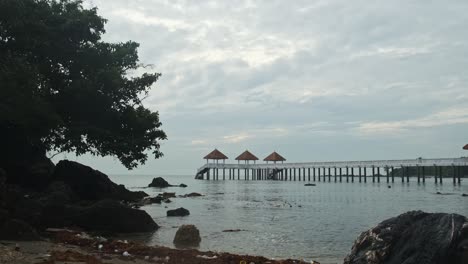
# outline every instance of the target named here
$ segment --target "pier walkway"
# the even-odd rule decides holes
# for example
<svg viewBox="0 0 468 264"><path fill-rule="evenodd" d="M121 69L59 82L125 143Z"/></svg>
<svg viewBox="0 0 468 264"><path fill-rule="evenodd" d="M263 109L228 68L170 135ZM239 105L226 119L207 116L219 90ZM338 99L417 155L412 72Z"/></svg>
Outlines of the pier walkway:
<svg viewBox="0 0 468 264"><path fill-rule="evenodd" d="M362 181L367 182L368 178L372 177L373 182L380 182L381 178L385 178L387 182L394 182L396 177L400 177L402 182L409 182L409 177L417 177L418 182L426 182L427 172L429 167L436 183L442 183L442 179L447 177L447 167L450 171L449 176L452 178L454 183L461 183L461 178L467 177L465 168L468 167L468 158L457 158L423 159L419 159L389 160L357 161L304 162L302 163L281 163L247 164L208 163L199 168L196 175L196 179L217 180L221 179L238 180L242 179L247 180L314 181L329 181L341 182L344 178L347 182ZM442 172L445 167L445 174Z"/></svg>

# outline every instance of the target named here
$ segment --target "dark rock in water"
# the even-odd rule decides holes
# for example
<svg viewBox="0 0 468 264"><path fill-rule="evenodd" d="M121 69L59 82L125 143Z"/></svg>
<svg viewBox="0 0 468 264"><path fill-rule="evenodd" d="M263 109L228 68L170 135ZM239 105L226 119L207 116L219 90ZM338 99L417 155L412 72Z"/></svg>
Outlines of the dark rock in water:
<svg viewBox="0 0 468 264"><path fill-rule="evenodd" d="M164 203L170 203L173 202L169 199L166 199L165 198Z"/></svg>
<svg viewBox="0 0 468 264"><path fill-rule="evenodd" d="M64 160L58 163L55 169L54 176L54 181L61 181L70 186L72 191L76 194L78 198L82 200L95 201L105 199L113 199L129 201L139 201L148 194L141 192L132 192L128 190L122 185L118 185L111 181L108 176L100 172L89 167L76 162Z"/></svg>
<svg viewBox="0 0 468 264"><path fill-rule="evenodd" d="M163 199L174 198L176 197L176 193L172 192L171 193L167 192L164 192L164 193L157 195L159 196Z"/></svg>
<svg viewBox="0 0 468 264"><path fill-rule="evenodd" d="M312 183L308 183L303 186L316 186L316 184Z"/></svg>
<svg viewBox="0 0 468 264"><path fill-rule="evenodd" d="M199 193L194 192L192 193L191 193L179 196L184 198L191 197L198 197L203 196L203 195Z"/></svg>
<svg viewBox="0 0 468 264"><path fill-rule="evenodd" d="M389 189L393 187L389 185L386 187L389 188Z"/></svg>
<svg viewBox="0 0 468 264"><path fill-rule="evenodd" d="M440 194L438 195L443 194L441 192L437 191L436 194Z"/></svg>
<svg viewBox="0 0 468 264"><path fill-rule="evenodd" d="M147 186L149 187L164 188L172 186L165 180L161 177L156 177L158 178L154 178L150 184Z"/></svg>
<svg viewBox="0 0 468 264"><path fill-rule="evenodd" d="M187 186L187 185L182 183L182 184L179 185L179 187L186 188Z"/></svg>
<svg viewBox="0 0 468 264"><path fill-rule="evenodd" d="M246 231L248 230L238 229L228 229L226 230L221 231L224 232L237 232Z"/></svg>
<svg viewBox="0 0 468 264"><path fill-rule="evenodd" d="M186 216L190 215L190 213L187 209L183 208L177 208L179 209L172 210L168 210L167 212L167 216Z"/></svg>
<svg viewBox="0 0 468 264"><path fill-rule="evenodd" d="M462 196L464 197L468 197L468 194L463 193Z"/></svg>
<svg viewBox="0 0 468 264"><path fill-rule="evenodd" d="M173 242L176 247L196 247L200 245L201 239L199 230L193 225L182 225L177 231L175 236Z"/></svg>
<svg viewBox="0 0 468 264"><path fill-rule="evenodd" d="M145 211L131 208L113 200L102 200L91 206L78 209L78 210L73 218L74 225L90 230L116 232L122 233L139 232L144 232L153 231L159 228L159 227L149 215Z"/></svg>
<svg viewBox="0 0 468 264"><path fill-rule="evenodd" d="M0 240L16 240L23 241L27 240L29 241L36 240L40 240L40 238L36 231L27 223L21 220L15 219L8 219L0 227Z"/></svg>
<svg viewBox="0 0 468 264"><path fill-rule="evenodd" d="M460 264L465 263L463 258L468 256L468 222L466 217L456 214L434 213L426 213L419 211L412 211L403 214L397 217L391 218L382 222L376 227L369 230L361 234L354 244L351 252L345 259L344 264L397 264L401 263L410 264L443 264L447 263Z"/></svg>

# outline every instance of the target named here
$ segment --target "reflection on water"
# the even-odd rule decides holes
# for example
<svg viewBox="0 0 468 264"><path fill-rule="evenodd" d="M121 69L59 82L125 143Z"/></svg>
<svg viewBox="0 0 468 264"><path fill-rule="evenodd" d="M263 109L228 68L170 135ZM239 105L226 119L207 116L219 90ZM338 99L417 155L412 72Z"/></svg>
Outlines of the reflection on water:
<svg viewBox="0 0 468 264"><path fill-rule="evenodd" d="M316 187L306 187L303 182L245 181L198 181L189 176L162 176L172 184L186 183L189 188L180 188L174 187L164 190L153 188L144 189L147 193L154 195L162 191L169 191L184 194L192 192L200 192L206 196L193 198L172 198L173 203L143 207L161 227L156 233L139 237L149 244L157 244L173 247L172 243L177 227L183 224L195 224L200 230L202 237L200 250L225 251L235 253L262 255L274 258L296 258L313 259L323 263L341 263L359 234L385 219L410 210L422 210L430 212L444 212L468 215L468 197L462 197L461 193L468 193L468 187L466 182L461 186L448 183L436 185L429 179L425 184L397 182L393 183L333 183L318 182ZM113 180L134 189L145 186L151 181L152 176L112 176ZM192 213L187 217L166 218L166 210L184 207ZM233 232L221 232L228 229L241 229L247 231ZM438 191L449 195L436 195Z"/></svg>

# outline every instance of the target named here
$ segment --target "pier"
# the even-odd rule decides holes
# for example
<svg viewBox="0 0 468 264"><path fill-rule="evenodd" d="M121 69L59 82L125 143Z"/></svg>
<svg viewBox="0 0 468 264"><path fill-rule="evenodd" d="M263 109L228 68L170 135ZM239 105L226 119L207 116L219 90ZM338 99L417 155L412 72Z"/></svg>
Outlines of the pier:
<svg viewBox="0 0 468 264"><path fill-rule="evenodd" d="M349 161L308 162L296 163L284 163L285 159L275 152L263 160L267 162L263 164L255 163L251 163L244 158L250 158L250 160L257 160L255 156L247 151L242 154L238 158L238 164L233 164L225 163L227 157L216 149L219 155L211 155L213 152L206 156L207 163L198 169L196 175L196 179L217 180L267 180L286 181L353 182L395 182L396 179L402 182L409 182L411 178L417 178L417 181L424 183L430 175L436 183L442 183L443 179L448 180L451 178L454 184L461 184L461 178L467 177L464 170L468 165L468 158L413 159L391 160ZM244 164L240 163L241 159L246 162ZM429 168L432 173L428 175ZM442 174L444 169L445 175ZM219 160L223 160L220 164Z"/></svg>

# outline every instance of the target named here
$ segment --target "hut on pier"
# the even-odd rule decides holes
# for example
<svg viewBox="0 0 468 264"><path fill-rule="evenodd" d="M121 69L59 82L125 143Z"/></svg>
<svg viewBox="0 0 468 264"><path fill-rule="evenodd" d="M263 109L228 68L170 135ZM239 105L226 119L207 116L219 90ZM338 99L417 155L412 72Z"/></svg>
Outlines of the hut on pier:
<svg viewBox="0 0 468 264"><path fill-rule="evenodd" d="M468 144L466 144L463 148L464 150L468 150Z"/></svg>
<svg viewBox="0 0 468 264"><path fill-rule="evenodd" d="M275 151L274 152L267 156L264 160L265 161L268 163L270 161L274 162L276 165L276 162L281 161L282 163L287 160L286 159Z"/></svg>
<svg viewBox="0 0 468 264"><path fill-rule="evenodd" d="M225 163L225 160L229 158L217 149L215 149L203 158L207 160L207 163L209 163L209 160L213 160L213 162L218 163L219 160L223 160L223 163Z"/></svg>
<svg viewBox="0 0 468 264"><path fill-rule="evenodd" d="M258 158L250 152L247 149L234 160L237 160L239 164L241 160L246 162L244 163L248 164L250 161L254 161L254 165L257 159L258 161Z"/></svg>

